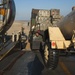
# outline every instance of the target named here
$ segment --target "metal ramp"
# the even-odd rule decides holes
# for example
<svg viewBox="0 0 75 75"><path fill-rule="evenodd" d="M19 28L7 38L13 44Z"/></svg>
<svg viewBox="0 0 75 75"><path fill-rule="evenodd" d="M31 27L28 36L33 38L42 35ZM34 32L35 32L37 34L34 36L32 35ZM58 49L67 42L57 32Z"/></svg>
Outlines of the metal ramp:
<svg viewBox="0 0 75 75"><path fill-rule="evenodd" d="M0 60L1 60L13 49L18 42L19 41L15 42L12 42L11 40L9 41L8 41L4 47L0 52Z"/></svg>

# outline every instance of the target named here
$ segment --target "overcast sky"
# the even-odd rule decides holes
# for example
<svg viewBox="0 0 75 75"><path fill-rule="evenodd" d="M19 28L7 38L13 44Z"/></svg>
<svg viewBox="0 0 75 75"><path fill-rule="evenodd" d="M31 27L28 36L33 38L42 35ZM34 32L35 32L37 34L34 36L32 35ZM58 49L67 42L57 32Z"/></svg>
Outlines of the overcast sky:
<svg viewBox="0 0 75 75"><path fill-rule="evenodd" d="M71 12L72 5L73 6L75 6L75 0L13 0L15 1L16 9L16 19L19 20L30 20L31 16L31 12L32 8L39 9L50 9L55 8L56 9L60 9L62 15L66 15L70 12Z"/></svg>

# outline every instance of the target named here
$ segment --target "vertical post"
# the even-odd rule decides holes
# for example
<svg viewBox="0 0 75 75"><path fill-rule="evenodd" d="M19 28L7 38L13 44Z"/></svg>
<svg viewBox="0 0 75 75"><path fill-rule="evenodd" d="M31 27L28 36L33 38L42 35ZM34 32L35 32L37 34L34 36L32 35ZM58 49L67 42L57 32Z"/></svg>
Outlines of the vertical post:
<svg viewBox="0 0 75 75"><path fill-rule="evenodd" d="M14 33L12 33L12 42L14 42Z"/></svg>
<svg viewBox="0 0 75 75"><path fill-rule="evenodd" d="M16 40L17 41L19 41L19 33L15 34L17 35Z"/></svg>

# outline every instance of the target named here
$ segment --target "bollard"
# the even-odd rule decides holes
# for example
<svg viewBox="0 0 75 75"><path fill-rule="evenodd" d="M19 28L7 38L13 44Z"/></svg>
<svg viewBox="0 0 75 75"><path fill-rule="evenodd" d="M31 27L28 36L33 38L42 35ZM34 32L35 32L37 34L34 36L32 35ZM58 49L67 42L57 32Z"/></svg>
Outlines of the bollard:
<svg viewBox="0 0 75 75"><path fill-rule="evenodd" d="M14 34L12 32L12 42L14 42Z"/></svg>
<svg viewBox="0 0 75 75"><path fill-rule="evenodd" d="M18 35L16 37L16 41L20 40L19 39L19 33L15 34Z"/></svg>

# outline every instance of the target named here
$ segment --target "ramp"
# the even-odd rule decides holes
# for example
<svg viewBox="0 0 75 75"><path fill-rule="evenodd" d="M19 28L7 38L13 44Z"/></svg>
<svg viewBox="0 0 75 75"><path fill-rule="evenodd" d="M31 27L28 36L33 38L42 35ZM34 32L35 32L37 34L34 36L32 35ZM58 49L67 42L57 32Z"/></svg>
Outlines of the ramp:
<svg viewBox="0 0 75 75"><path fill-rule="evenodd" d="M18 42L12 42L10 39L10 42L8 41L5 46L0 52L0 60L1 60L13 49ZM7 45L7 43L8 43L8 44Z"/></svg>

